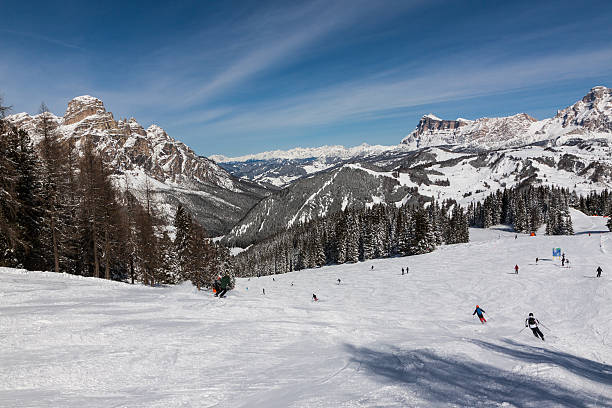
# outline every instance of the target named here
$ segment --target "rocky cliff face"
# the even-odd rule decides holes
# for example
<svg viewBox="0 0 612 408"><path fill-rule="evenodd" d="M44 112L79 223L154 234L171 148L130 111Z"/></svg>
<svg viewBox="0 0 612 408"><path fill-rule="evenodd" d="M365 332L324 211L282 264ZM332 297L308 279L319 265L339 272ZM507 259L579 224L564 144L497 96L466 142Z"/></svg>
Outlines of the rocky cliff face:
<svg viewBox="0 0 612 408"><path fill-rule="evenodd" d="M137 197L143 184L148 179L163 213L171 217L176 206L181 203L190 209L211 235L224 234L257 202L268 193L259 186L235 178L207 158L199 156L187 146L171 137L160 126L152 125L145 130L134 118L115 120L112 113L107 111L102 101L92 96L79 96L70 101L64 117L50 116L51 122L62 141L72 139L79 150L87 137L92 140L96 149L113 168L118 185L124 188L127 182ZM25 112L6 119L28 131L36 144L40 138L38 130L42 115L31 116Z"/></svg>
<svg viewBox="0 0 612 408"><path fill-rule="evenodd" d="M524 113L508 117L494 118L481 118L472 121L463 119L451 120L438 119L431 115L424 116L415 130L408 136L401 143L416 148L437 145L459 145L479 147L498 148L504 146L509 146L521 143L521 138L537 120Z"/></svg>
<svg viewBox="0 0 612 408"><path fill-rule="evenodd" d="M554 119L561 124L563 128L578 126L587 131L596 132L612 132L612 89L601 86L592 88L582 99L571 106L558 112Z"/></svg>
<svg viewBox="0 0 612 408"><path fill-rule="evenodd" d="M432 114L428 114L423 116L420 120L418 124L416 129L416 133L420 135L430 132L439 131L451 131L465 125L469 123L469 121L463 119L451 120L443 120Z"/></svg>
<svg viewBox="0 0 612 408"><path fill-rule="evenodd" d="M560 139L559 143L563 143L569 138L575 137L586 138L608 137L612 136L612 89L599 86L591 89L584 98L569 107L559 111L555 117L539 121L524 113L507 117L493 118L482 118L475 120L442 120L431 114L423 116L415 130L400 142L412 148L441 145L455 145L483 149L501 148L525 145L539 141Z"/></svg>

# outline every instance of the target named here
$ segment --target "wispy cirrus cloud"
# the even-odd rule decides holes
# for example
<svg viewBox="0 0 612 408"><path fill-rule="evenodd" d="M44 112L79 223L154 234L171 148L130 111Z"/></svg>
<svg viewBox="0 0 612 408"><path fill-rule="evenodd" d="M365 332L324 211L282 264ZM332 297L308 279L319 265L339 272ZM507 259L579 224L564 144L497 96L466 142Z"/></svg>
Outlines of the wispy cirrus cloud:
<svg viewBox="0 0 612 408"><path fill-rule="evenodd" d="M612 77L611 46L605 41L611 33L606 14L563 4L517 4L466 6L448 0L371 2L367 0L335 1L316 0L304 2L260 1L185 8L195 16L183 15L175 22L165 18L168 10L151 5L152 19L140 21L128 14L117 16L124 30L89 32L66 26L54 31L53 27L34 32L19 27L40 27L46 20L2 28L14 35L52 45L40 53L40 45L27 50L22 44L0 43L0 90L17 110L35 111L42 99L61 115L69 99L84 92L101 98L116 117L135 116L144 126L154 121L198 150L198 145L226 154L238 144L230 141L250 138L268 142L267 150L280 140L297 146L313 138L353 131L357 122L365 128L395 121L395 133L401 120L414 124L419 107L503 94L535 87L551 87L563 80L582 84ZM86 11L75 11L82 27L91 27ZM500 112L483 105L473 114L494 115ZM517 101L502 108L504 112L525 108ZM85 51L72 38L96 45ZM546 110L559 103L546 98Z"/></svg>
<svg viewBox="0 0 612 408"><path fill-rule="evenodd" d="M608 49L549 55L515 61L501 60L494 53L485 58L475 56L459 55L429 62L431 68L415 76L409 72L389 78L376 77L353 80L328 88L290 98L286 98L265 104L249 105L215 122L205 125L204 130L211 133L266 131L288 128L334 124L350 121L366 121L388 116L395 110L520 90L527 87L609 73L612 62L612 47Z"/></svg>
<svg viewBox="0 0 612 408"><path fill-rule="evenodd" d="M86 50L83 47L51 37L45 36L30 32L18 31L6 29L0 29L0 32L2 32L17 36L44 42L50 44L59 46L75 50L84 51Z"/></svg>

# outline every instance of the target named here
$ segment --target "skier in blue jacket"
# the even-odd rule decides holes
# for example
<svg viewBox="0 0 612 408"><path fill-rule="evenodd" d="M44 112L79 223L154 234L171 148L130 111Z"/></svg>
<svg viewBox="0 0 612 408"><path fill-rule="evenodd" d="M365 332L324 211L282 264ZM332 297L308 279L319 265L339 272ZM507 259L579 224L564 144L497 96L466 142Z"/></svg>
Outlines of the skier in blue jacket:
<svg viewBox="0 0 612 408"><path fill-rule="evenodd" d="M486 321L485 317L484 319L483 313L486 313L483 309L478 306L480 305L476 305L476 308L473 314L473 315L477 314L482 324L484 324Z"/></svg>

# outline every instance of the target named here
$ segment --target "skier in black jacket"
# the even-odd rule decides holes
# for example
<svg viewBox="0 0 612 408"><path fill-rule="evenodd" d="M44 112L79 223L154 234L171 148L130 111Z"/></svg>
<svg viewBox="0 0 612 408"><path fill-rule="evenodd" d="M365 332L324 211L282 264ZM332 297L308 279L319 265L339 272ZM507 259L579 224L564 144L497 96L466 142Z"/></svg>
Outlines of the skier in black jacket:
<svg viewBox="0 0 612 408"><path fill-rule="evenodd" d="M228 275L224 275L222 279L220 281L221 292L219 293L219 297L221 298L225 297L225 295L230 288L231 283L231 279Z"/></svg>
<svg viewBox="0 0 612 408"><path fill-rule="evenodd" d="M598 278L601 277L602 270L601 266L598 266L597 270L595 271L597 271L597 275L596 275Z"/></svg>
<svg viewBox="0 0 612 408"><path fill-rule="evenodd" d="M540 337L544 342L544 336L542 332L540 330L538 326L539 326L539 321L534 317L533 313L529 313L528 317L525 321L525 327L529 327L532 331L536 338Z"/></svg>

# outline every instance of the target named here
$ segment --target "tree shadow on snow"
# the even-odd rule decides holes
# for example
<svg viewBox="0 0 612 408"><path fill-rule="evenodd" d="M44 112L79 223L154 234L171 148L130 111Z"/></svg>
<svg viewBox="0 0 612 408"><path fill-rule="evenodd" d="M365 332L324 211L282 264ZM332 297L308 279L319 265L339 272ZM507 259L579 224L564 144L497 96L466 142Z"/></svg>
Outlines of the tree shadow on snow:
<svg viewBox="0 0 612 408"><path fill-rule="evenodd" d="M346 349L352 356L352 361L359 363L361 368L371 372L386 383L406 386L418 396L432 404L440 405L455 404L461 406L497 406L504 402L523 407L534 406L540 407L559 406L588 407L593 405L600 406L612 406L612 399L599 395L595 395L576 389L570 389L551 380L544 380L501 369L460 356L440 355L429 349L403 350L395 349L384 351L346 345ZM560 356L563 364L575 370L583 369L583 375L596 377L597 381L605 381L605 374L598 375L593 372L597 366L575 360L565 356ZM541 356L541 350L536 351L527 351L525 356L519 354L521 358L537 360L536 354ZM549 361L554 360L554 356L549 356ZM488 348L488 344L479 344ZM504 352L511 353L513 349Z"/></svg>
<svg viewBox="0 0 612 408"><path fill-rule="evenodd" d="M607 364L601 363L581 357L559 351L552 350L542 347L536 347L520 343L510 339L503 339L508 346L501 345L479 340L471 340L472 343L501 354L505 354L520 360L531 363L541 363L559 366L576 375L605 385L612 386L612 366Z"/></svg>

